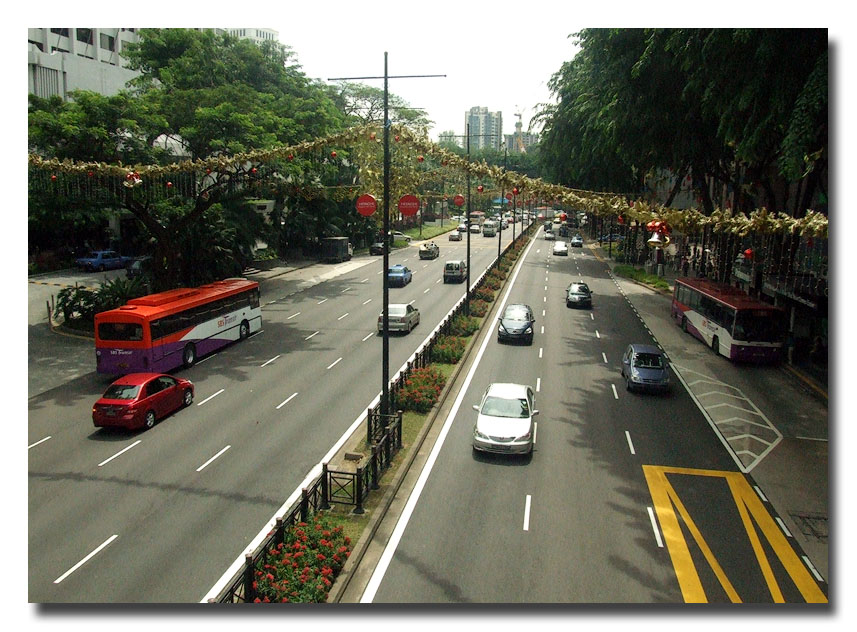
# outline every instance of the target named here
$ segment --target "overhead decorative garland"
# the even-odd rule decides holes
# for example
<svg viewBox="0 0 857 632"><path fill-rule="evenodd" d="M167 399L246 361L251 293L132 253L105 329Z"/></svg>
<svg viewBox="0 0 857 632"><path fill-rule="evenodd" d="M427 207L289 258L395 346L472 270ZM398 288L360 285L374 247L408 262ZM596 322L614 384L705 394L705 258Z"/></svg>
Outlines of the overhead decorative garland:
<svg viewBox="0 0 857 632"><path fill-rule="evenodd" d="M690 234L700 232L707 228L716 233L730 233L739 236L782 233L827 239L828 235L828 218L812 209L799 219L783 213L774 213L765 208L756 209L748 215L717 208L709 217L695 209L675 209L641 200L628 201L620 195L574 189L532 178L483 162L474 162L447 150L402 125L395 125L390 129L397 145L415 150L416 162L410 160L395 184L398 189L437 178L436 170L429 173L420 171L421 163L429 157L451 172L494 182L495 187L508 192L517 187L521 196L587 212L599 217L622 216L626 223L635 222L644 225L654 219L665 221L677 231ZM171 176L206 173L238 173L246 170L247 165L263 164L278 160L287 160L331 147L353 147L362 186L357 185L338 188L335 197L343 199L367 190L376 193L382 173L370 158L381 142L380 131L376 125L364 125L302 143L281 147L179 162L165 165L128 165L49 159L30 153L27 160L32 169L50 174L51 181L56 182L58 175L96 177L100 183L105 178L119 178L126 187L136 188L147 181L163 182L167 190L172 186ZM316 192L302 191L303 196L317 197ZM323 188L318 188L318 195L328 195ZM329 153L335 159L336 151Z"/></svg>

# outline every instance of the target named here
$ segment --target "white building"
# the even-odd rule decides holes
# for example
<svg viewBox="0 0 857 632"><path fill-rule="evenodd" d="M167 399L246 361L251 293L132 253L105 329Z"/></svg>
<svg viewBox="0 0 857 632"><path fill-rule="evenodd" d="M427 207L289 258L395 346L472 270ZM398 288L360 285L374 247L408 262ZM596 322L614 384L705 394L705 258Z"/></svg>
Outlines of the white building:
<svg viewBox="0 0 857 632"><path fill-rule="evenodd" d="M489 112L487 108L476 106L465 113L465 130L469 127L470 145L471 151L489 147L499 150L501 142L504 140L502 130L502 112Z"/></svg>
<svg viewBox="0 0 857 632"><path fill-rule="evenodd" d="M231 28L226 30L229 34L242 39L249 39L258 44L260 44L266 41L279 42L279 36L278 31L272 29L258 28Z"/></svg>

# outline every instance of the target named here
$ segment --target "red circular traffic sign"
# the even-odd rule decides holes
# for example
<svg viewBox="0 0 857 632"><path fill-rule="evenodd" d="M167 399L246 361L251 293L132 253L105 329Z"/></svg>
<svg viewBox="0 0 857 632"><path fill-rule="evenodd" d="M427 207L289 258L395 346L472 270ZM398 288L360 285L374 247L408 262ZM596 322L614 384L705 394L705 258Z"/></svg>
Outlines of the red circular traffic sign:
<svg viewBox="0 0 857 632"><path fill-rule="evenodd" d="M463 196L459 194L458 194L454 197L453 201L456 206L460 207L464 205L465 201L465 200Z"/></svg>
<svg viewBox="0 0 857 632"><path fill-rule="evenodd" d="M377 210L377 204L375 198L369 194L365 194L360 196L359 196L356 202L356 206L358 213L364 216L370 216Z"/></svg>
<svg viewBox="0 0 857 632"><path fill-rule="evenodd" d="M403 195L398 202L398 208L403 216L413 216L418 212L420 204L419 199L413 195Z"/></svg>

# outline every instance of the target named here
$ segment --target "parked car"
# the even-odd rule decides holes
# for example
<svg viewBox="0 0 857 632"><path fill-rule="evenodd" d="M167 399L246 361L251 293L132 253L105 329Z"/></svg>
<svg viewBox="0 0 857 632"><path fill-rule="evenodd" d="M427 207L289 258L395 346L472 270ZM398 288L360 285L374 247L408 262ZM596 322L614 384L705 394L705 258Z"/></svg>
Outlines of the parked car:
<svg viewBox="0 0 857 632"><path fill-rule="evenodd" d="M556 241L553 247L553 252L552 250L553 255L562 256L568 256L568 244L564 241Z"/></svg>
<svg viewBox="0 0 857 632"><path fill-rule="evenodd" d="M413 238L399 231L393 231L390 233L391 237L391 242L400 241L405 241L410 243Z"/></svg>
<svg viewBox="0 0 857 632"><path fill-rule="evenodd" d="M385 246L383 242L375 242L369 246L369 255L383 255Z"/></svg>
<svg viewBox="0 0 857 632"><path fill-rule="evenodd" d="M631 343L627 348L622 358L621 374L626 379L626 389L630 391L635 390L647 390L668 391L670 382L669 373L666 359L662 351L654 345Z"/></svg>
<svg viewBox="0 0 857 632"><path fill-rule="evenodd" d="M583 239L579 234L572 237L570 242L570 246L573 247L583 248Z"/></svg>
<svg viewBox="0 0 857 632"><path fill-rule="evenodd" d="M114 250L101 250L97 251L91 251L87 256L76 259L76 264L81 268L87 271L104 271L110 269L117 269L124 268L131 258L122 256Z"/></svg>
<svg viewBox="0 0 857 632"><path fill-rule="evenodd" d="M528 344L532 344L533 340L535 319L531 307L525 304L511 304L506 307L503 313L498 320L498 342L513 341L522 341Z"/></svg>
<svg viewBox="0 0 857 632"><path fill-rule="evenodd" d="M404 265L397 264L390 267L388 271L389 286L394 286L398 285L403 287L412 280L412 271Z"/></svg>
<svg viewBox="0 0 857 632"><path fill-rule="evenodd" d="M419 249L419 259L434 259L439 257L439 248L433 241L422 244Z"/></svg>
<svg viewBox="0 0 857 632"><path fill-rule="evenodd" d="M408 333L420 322L420 313L418 309L409 304L390 304L388 312L388 329L390 332L397 331ZM378 316L377 327L379 333L383 333L383 312Z"/></svg>
<svg viewBox="0 0 857 632"><path fill-rule="evenodd" d="M95 427L151 428L154 424L179 408L190 406L194 397L194 387L190 380L159 373L134 373L123 376L111 384L100 399L96 401L92 409L92 419Z"/></svg>
<svg viewBox="0 0 857 632"><path fill-rule="evenodd" d="M610 235L600 235L598 238L598 242L603 244L604 243L613 242L617 243L624 240L624 236L620 234L612 234Z"/></svg>
<svg viewBox="0 0 857 632"><path fill-rule="evenodd" d="M449 233L449 241L461 241L462 237L461 232L457 231L459 230L454 230Z"/></svg>
<svg viewBox="0 0 857 632"><path fill-rule="evenodd" d="M545 229L544 238L546 240L554 240L556 239L555 235L552 231L546 230Z"/></svg>
<svg viewBox="0 0 857 632"><path fill-rule="evenodd" d="M520 384L504 383L491 383L482 396L481 402L473 407L478 413L473 432L472 445L474 450L508 454L531 454L534 446L535 425L534 418L540 412L534 408L534 393L532 387Z"/></svg>
<svg viewBox="0 0 857 632"><path fill-rule="evenodd" d="M465 260L450 260L445 263L443 275L443 282L462 282L466 281L467 273L467 264Z"/></svg>
<svg viewBox="0 0 857 632"><path fill-rule="evenodd" d="M592 305L591 292L586 283L580 282L573 282L566 288L566 303L567 307L591 307Z"/></svg>
<svg viewBox="0 0 857 632"><path fill-rule="evenodd" d="M152 262L153 260L151 256L147 255L142 257L129 258L126 264L126 276L129 278L149 276L151 274Z"/></svg>

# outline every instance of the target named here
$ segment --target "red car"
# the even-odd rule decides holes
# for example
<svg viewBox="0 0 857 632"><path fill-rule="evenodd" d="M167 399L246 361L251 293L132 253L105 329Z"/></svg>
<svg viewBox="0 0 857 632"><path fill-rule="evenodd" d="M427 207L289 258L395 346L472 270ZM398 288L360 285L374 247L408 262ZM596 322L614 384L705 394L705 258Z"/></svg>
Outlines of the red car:
<svg viewBox="0 0 857 632"><path fill-rule="evenodd" d="M193 402L194 386L189 380L158 373L136 373L126 375L115 381L94 405L92 411L93 424L97 427L152 428L156 421L168 415L179 408L188 406Z"/></svg>

